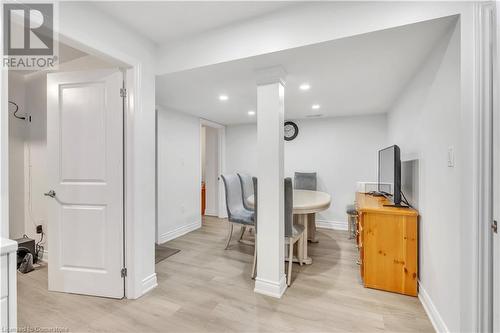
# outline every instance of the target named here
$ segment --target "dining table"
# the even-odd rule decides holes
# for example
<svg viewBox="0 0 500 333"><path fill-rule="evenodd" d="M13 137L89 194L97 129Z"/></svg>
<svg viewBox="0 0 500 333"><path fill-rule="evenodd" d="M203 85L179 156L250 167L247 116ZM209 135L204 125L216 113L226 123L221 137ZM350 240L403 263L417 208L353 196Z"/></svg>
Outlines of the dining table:
<svg viewBox="0 0 500 333"><path fill-rule="evenodd" d="M304 233L301 241L302 243L298 250L302 252L297 256L302 259L302 263L307 264L312 264L312 259L308 254L308 231L308 215L311 214L323 211L329 208L331 203L331 198L330 194L319 191L305 190L293 189L293 214L297 216L297 223L304 226ZM254 196L252 195L246 200L250 206L254 206ZM294 258L293 261L298 261L298 258Z"/></svg>

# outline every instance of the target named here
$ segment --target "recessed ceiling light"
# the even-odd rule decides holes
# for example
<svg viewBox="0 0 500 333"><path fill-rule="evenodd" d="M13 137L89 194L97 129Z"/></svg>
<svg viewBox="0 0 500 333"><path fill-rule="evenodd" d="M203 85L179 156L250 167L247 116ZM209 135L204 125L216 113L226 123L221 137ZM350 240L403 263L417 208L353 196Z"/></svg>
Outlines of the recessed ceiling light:
<svg viewBox="0 0 500 333"><path fill-rule="evenodd" d="M304 90L305 91L310 89L310 85L308 83L304 83L299 86L300 90Z"/></svg>
<svg viewBox="0 0 500 333"><path fill-rule="evenodd" d="M227 101L228 100L228 96L226 95L219 95L219 100L223 101Z"/></svg>
<svg viewBox="0 0 500 333"><path fill-rule="evenodd" d="M312 107L313 110L316 110L320 108L320 105L318 104L313 104Z"/></svg>
<svg viewBox="0 0 500 333"><path fill-rule="evenodd" d="M253 110L249 110L251 111L248 111L248 115L251 116L253 116L257 113Z"/></svg>

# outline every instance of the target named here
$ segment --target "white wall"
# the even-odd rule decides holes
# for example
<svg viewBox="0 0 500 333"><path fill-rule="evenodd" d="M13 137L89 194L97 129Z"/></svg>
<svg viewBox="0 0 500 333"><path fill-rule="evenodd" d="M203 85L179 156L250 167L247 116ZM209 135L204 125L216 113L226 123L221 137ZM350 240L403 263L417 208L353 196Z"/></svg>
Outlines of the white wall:
<svg viewBox="0 0 500 333"><path fill-rule="evenodd" d="M419 158L419 193L418 197L420 217L419 225L420 293L431 300L439 314L438 325L450 331L463 331L460 326L460 306L459 297L463 292L460 285L460 243L461 231L457 224L460 219L461 192L460 179L463 175L460 160L463 153L460 137L460 29L458 24L434 50L422 68L406 89L388 116L389 140L400 146L403 157ZM447 152L449 147L455 147L455 167L448 167Z"/></svg>
<svg viewBox="0 0 500 333"><path fill-rule="evenodd" d="M300 129L296 140L285 142L285 176L293 178L294 172L317 172L318 178L318 190L329 193L332 198L332 204L328 210L317 214L317 221L331 227L346 227L347 219L345 211L345 205L353 203L357 181L377 181L377 166L378 150L388 145L387 136L387 126L385 114L376 115L349 117L341 117L295 121ZM245 172L256 176L257 170L257 159L256 142L257 136L256 125L229 125L226 130L226 172Z"/></svg>
<svg viewBox="0 0 500 333"><path fill-rule="evenodd" d="M205 215L218 216L218 165L219 161L218 142L218 130L214 128L203 126L205 129L205 157L204 162L206 193L206 208Z"/></svg>
<svg viewBox="0 0 500 333"><path fill-rule="evenodd" d="M24 144L26 137L26 122L20 119L14 117L15 106L9 103L9 113L8 117L9 121L9 200L9 237L13 239L22 237L25 232L24 217L25 212L24 199ZM9 72L9 101L12 101L19 106L18 116L23 116L26 111L25 98L25 86L24 77L19 73Z"/></svg>
<svg viewBox="0 0 500 333"><path fill-rule="evenodd" d="M36 233L36 225L41 224L45 233L44 250L49 252L48 245L48 234L47 203L48 198L43 195L50 189L47 177L48 173L47 164L46 128L47 124L47 105L46 98L47 96L46 73L36 73L25 76L26 92L27 96L26 101L26 111L31 115L31 122L27 123L27 134L25 148L25 194L25 232L29 237L38 241L39 237ZM45 259L48 259L45 253Z"/></svg>
<svg viewBox="0 0 500 333"><path fill-rule="evenodd" d="M201 162L201 174L202 180L204 183L205 179L205 175L206 169L205 163L206 165L206 127L202 125L200 135Z"/></svg>
<svg viewBox="0 0 500 333"><path fill-rule="evenodd" d="M169 110L158 108L158 115L158 200L157 243L163 243L195 229L201 227L201 173L200 122L199 118Z"/></svg>

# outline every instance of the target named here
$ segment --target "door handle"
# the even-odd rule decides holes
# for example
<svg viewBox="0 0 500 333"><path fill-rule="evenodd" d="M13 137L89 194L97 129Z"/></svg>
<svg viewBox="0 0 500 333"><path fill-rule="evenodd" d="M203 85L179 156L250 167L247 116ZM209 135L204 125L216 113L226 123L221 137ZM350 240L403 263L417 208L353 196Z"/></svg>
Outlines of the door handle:
<svg viewBox="0 0 500 333"><path fill-rule="evenodd" d="M53 190L48 191L50 192L44 193L45 196L48 196L52 198L55 198L56 194L57 193Z"/></svg>

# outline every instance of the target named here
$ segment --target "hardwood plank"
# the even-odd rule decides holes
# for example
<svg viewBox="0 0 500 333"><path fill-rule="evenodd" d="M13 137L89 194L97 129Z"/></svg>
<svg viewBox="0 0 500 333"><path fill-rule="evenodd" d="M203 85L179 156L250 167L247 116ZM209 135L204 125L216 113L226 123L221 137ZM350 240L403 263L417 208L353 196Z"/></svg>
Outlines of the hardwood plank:
<svg viewBox="0 0 500 333"><path fill-rule="evenodd" d="M226 221L211 217L205 217L202 228L167 243L169 247L177 248L181 251L156 265L158 287L138 300L117 300L51 292L47 292L47 271L46 267L24 275L18 273L19 315L19 327L62 327L74 332L318 332L369 332L386 331L409 332L430 332L434 330L417 298L365 288L359 278L358 267L355 263L357 252L354 242L347 239L347 232L321 229L317 230L318 244L309 244L309 253L314 259L314 264L301 266L294 264L293 283L282 299L278 300L254 293L254 282L250 277L253 254L253 247L233 241L229 249L224 250L227 225ZM245 239L252 240L254 235L246 233Z"/></svg>

